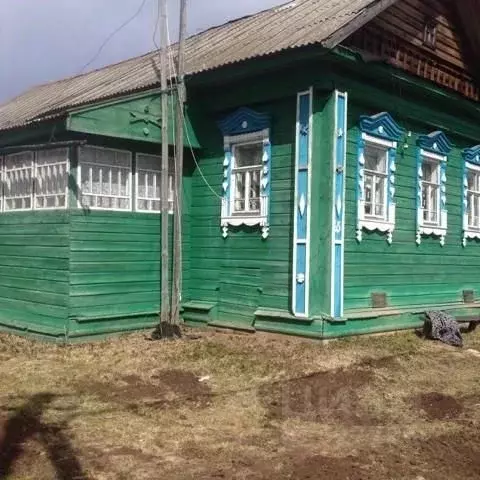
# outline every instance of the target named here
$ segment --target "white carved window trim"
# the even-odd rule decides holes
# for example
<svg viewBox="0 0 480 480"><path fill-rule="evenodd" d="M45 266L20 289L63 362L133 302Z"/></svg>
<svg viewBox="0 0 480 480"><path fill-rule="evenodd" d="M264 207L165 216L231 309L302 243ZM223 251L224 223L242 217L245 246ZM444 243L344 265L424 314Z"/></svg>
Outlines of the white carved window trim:
<svg viewBox="0 0 480 480"><path fill-rule="evenodd" d="M149 154L137 153L136 158L135 183L136 203L135 207L137 212L144 213L157 213L161 212L161 156L153 155ZM169 160L168 187L168 194L169 214L174 214L174 167L173 160L171 157ZM143 161L154 160L158 168L146 167L141 165ZM153 183L154 195L149 195L147 187L151 176ZM140 195L139 192L142 181L145 183L146 195ZM139 202L145 202L149 208L142 208ZM155 205L155 201L159 208L153 208ZM158 194L156 193L158 187Z"/></svg>
<svg viewBox="0 0 480 480"><path fill-rule="evenodd" d="M79 152L78 175L78 181L80 193L78 203L78 208L88 208L92 210L128 211L132 211L132 153L128 151L88 145L80 147ZM93 193L93 168L102 167L106 169L113 168L118 169L126 173L127 177L126 194L124 195L116 194L111 191L108 195L103 193ZM128 165L124 166L120 166L106 163L93 162L82 158L82 154L88 150L104 151L116 153L128 156ZM127 204L124 208L120 207L107 207L92 205L88 203L84 203L84 197L97 198L107 198L121 200L127 200ZM82 178L82 170L90 169L89 179L91 188L84 192ZM113 175L110 169L109 177ZM110 188L112 191L112 184L110 181ZM102 171L102 181L103 179L103 169Z"/></svg>
<svg viewBox="0 0 480 480"><path fill-rule="evenodd" d="M465 161L465 169L463 187L463 238L463 246L467 245L467 239L480 239L480 221L478 226L472 225L470 222L471 205L469 200L472 196L476 197L477 207L480 214L480 190L469 190L468 185L468 175L469 171L473 172L480 178L480 166L470 163Z"/></svg>
<svg viewBox="0 0 480 480"><path fill-rule="evenodd" d="M395 227L396 206L395 201L395 186L396 158L397 142L388 140L370 135L362 131L361 142L358 155L358 181L357 210L358 214L357 225L357 241L361 242L363 238L363 230L372 231L378 231L387 234L387 242L391 245L393 238L393 234ZM386 152L385 206L383 219L365 214L365 149L368 143L375 148L383 148Z"/></svg>
<svg viewBox="0 0 480 480"><path fill-rule="evenodd" d="M267 238L269 233L268 216L269 210L271 155L270 132L269 128L256 132L224 137L224 146L225 154L224 165L223 193L221 217L221 224L224 238L228 237L228 227L245 225L248 226L262 226L262 238ZM234 194L235 188L234 170L235 163L234 154L236 146L250 144L261 143L263 147L260 187L260 212L253 214L243 213L234 213Z"/></svg>
<svg viewBox="0 0 480 480"><path fill-rule="evenodd" d="M417 188L417 228L416 243L421 244L421 235L432 235L440 237L440 243L443 247L445 243L445 238L447 231L448 222L446 206L446 172L447 156L431 152L420 148L417 175L418 179ZM439 181L438 190L438 219L436 223L430 222L426 222L424 218L423 197L423 187L424 183L423 176L423 164L425 159L429 162L434 162L437 164Z"/></svg>

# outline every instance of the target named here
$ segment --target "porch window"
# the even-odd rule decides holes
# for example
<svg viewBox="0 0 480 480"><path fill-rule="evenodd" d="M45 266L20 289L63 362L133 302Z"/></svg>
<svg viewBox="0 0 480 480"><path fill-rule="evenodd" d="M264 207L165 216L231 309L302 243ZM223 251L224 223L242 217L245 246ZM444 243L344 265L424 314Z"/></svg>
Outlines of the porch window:
<svg viewBox="0 0 480 480"><path fill-rule="evenodd" d="M233 215L259 215L261 207L261 187L260 183L261 179L263 147L263 142L257 142L246 144L238 144L233 146L233 164L232 173L233 197Z"/></svg>
<svg viewBox="0 0 480 480"><path fill-rule="evenodd" d="M94 209L113 210L131 210L131 185L132 157L130 152L90 146L80 148L79 163L79 175L81 187L81 205Z"/></svg>
<svg viewBox="0 0 480 480"><path fill-rule="evenodd" d="M137 154L136 159L136 207L137 211L148 212L161 212L161 157L152 155L142 154ZM173 159L169 159L168 194L169 213L173 215L174 209L174 182Z"/></svg>
<svg viewBox="0 0 480 480"><path fill-rule="evenodd" d="M68 149L63 148L59 149L38 151L36 155L34 192L35 202L35 209L52 209L65 208L67 204L68 184Z"/></svg>
<svg viewBox="0 0 480 480"><path fill-rule="evenodd" d="M441 132L437 131L427 135L420 135L418 141L419 148L417 159L417 225L416 244L420 244L423 236L434 236L440 238L440 245L444 245L447 231L446 182L447 156L452 147L446 136Z"/></svg>
<svg viewBox="0 0 480 480"><path fill-rule="evenodd" d="M22 152L5 156L4 175L4 211L19 210L29 210L33 208L33 182L34 156L34 152Z"/></svg>

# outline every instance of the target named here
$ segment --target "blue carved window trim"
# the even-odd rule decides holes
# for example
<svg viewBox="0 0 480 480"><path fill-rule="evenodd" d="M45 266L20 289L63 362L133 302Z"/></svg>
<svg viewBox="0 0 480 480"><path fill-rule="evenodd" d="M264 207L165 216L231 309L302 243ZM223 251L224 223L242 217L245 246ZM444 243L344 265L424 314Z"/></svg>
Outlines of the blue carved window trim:
<svg viewBox="0 0 480 480"><path fill-rule="evenodd" d="M386 111L372 116L362 116L360 120L360 127L361 133L358 146L357 171L357 220L356 237L358 242L362 242L364 230L386 233L388 243L392 244L395 225L395 217L396 213L395 194L396 155L398 142L403 134L402 130ZM385 150L386 156L385 187L385 210L382 218L367 214L365 205L366 197L365 179L366 175L365 168L365 151L368 146L379 149Z"/></svg>
<svg viewBox="0 0 480 480"><path fill-rule="evenodd" d="M440 238L440 245L444 245L448 227L448 220L446 188L446 183L447 179L446 172L448 157L452 147L449 141L443 132L437 131L427 135L422 135L418 137L417 164L417 194L416 199L417 221L416 241L417 245L421 244L422 236L435 236ZM439 181L438 218L437 222L427 222L424 217L423 198L422 190L423 182L423 163L426 161L436 163L439 170Z"/></svg>
<svg viewBox="0 0 480 480"><path fill-rule="evenodd" d="M470 207L468 197L469 186L468 181L468 174L470 170L480 175L480 144L474 147L463 150L463 171L462 194L462 229L463 233L462 238L462 243L465 248L467 244L468 239L480 239L480 228L469 225Z"/></svg>
<svg viewBox="0 0 480 480"><path fill-rule="evenodd" d="M271 184L271 163L272 151L270 137L270 119L268 115L256 112L248 108L242 107L221 121L219 126L224 138L224 150L225 154L223 166L221 221L222 235L227 239L230 226L260 226L263 240L269 237L270 230L270 206ZM262 159L260 202L260 213L253 215L240 215L234 213L233 205L234 197L232 177L233 173L235 145L261 142L263 150Z"/></svg>

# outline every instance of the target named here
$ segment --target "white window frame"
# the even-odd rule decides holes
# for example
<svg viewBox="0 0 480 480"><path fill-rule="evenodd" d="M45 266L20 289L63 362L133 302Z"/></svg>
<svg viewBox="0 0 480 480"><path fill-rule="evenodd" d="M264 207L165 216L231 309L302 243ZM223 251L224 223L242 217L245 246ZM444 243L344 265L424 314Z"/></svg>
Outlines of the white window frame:
<svg viewBox="0 0 480 480"><path fill-rule="evenodd" d="M225 160L224 161L224 179L223 188L226 193L222 200L221 223L224 238L228 237L228 226L258 226L262 227L262 238L267 238L269 234L269 214L271 171L271 157L270 128L249 133L227 136L224 137ZM260 179L260 211L250 215L245 213L234 213L234 186L235 181L232 168L235 163L234 156L235 146L239 145L254 144L257 143L261 144L263 149L262 158L262 163Z"/></svg>
<svg viewBox="0 0 480 480"><path fill-rule="evenodd" d="M56 148L47 150L43 150L41 151L58 150L65 150L66 156L65 162L57 162L53 164L48 164L49 166L58 165L65 163L66 165L66 176L65 201L65 205L62 207L37 207L36 204L37 199L37 192L35 187L37 183L37 174L38 164L37 160L39 151L35 152L34 166L33 187L33 191L34 195L33 200L33 210L64 210L68 208L69 198L69 188L70 166L70 149L67 147L60 147ZM46 195L38 195L38 196L43 197L53 196L57 196L60 194L48 194Z"/></svg>
<svg viewBox="0 0 480 480"><path fill-rule="evenodd" d="M6 213L14 212L27 211L33 210L34 200L34 184L35 162L35 151L26 150L3 156L5 157L3 158L2 173L2 211ZM31 180L30 203L30 208L21 208L7 209L6 204L7 200L14 200L18 198L28 198L28 196L19 197L11 196L6 197L5 193L6 191L5 184L7 180L7 160L9 157L13 157L17 155L21 155L24 154L30 154L31 158ZM16 171L25 170L18 168L13 168L13 169L8 170L12 172Z"/></svg>
<svg viewBox="0 0 480 480"><path fill-rule="evenodd" d="M385 167L383 172L368 170L366 166L367 162L365 161L365 178L366 180L367 175L374 178L377 177L383 178L383 196L384 200L383 205L383 215L377 215L374 213L367 214L364 209L364 218L369 221L385 223L383 222L388 222L388 188L389 148L391 148L370 140L365 142L365 152L368 147L379 150L385 153ZM372 211L375 212L375 206L377 206L375 185L372 181ZM366 209L366 199L363 207ZM368 159L365 154L365 160Z"/></svg>
<svg viewBox="0 0 480 480"><path fill-rule="evenodd" d="M422 206L423 214L423 225L428 226L437 227L441 226L441 167L440 160L434 159L428 155L422 155L422 173L426 164L432 165L434 174L433 175L436 180L434 183L426 180L423 172L421 181L422 183L421 191L422 197L422 204L424 196L428 205ZM425 208L429 206L432 188L436 190L435 201L435 209ZM429 213L436 212L436 220L434 221L425 218L425 213Z"/></svg>
<svg viewBox="0 0 480 480"><path fill-rule="evenodd" d="M68 209L69 195L70 157L69 148L61 147L52 149L32 150L21 151L8 155L3 155L0 160L0 179L1 183L0 194L0 212L5 213L38 210L64 210ZM54 194L38 195L37 188L38 157L39 151L46 152L51 150L65 150L66 157L64 162L55 162L55 164L49 164L50 166L62 164L66 164L66 176L65 201L64 206L42 207L37 207L37 197L57 196L62 194ZM7 200L12 200L19 197L5 196L5 187L7 164L7 158L15 155L30 153L32 160L31 190L30 197L31 206L28 208L21 208L7 209L6 204ZM18 169L12 169L11 171L20 170Z"/></svg>
<svg viewBox="0 0 480 480"><path fill-rule="evenodd" d="M161 212L161 198L150 198L140 197L138 193L139 191L139 170L151 173L159 173L161 182L161 168L157 171L138 167L139 163L138 161L139 157L145 157L159 159L161 162L161 156L150 154L138 153L137 151L135 158L135 200L134 211L147 214L152 213L156 214ZM169 157L168 186L168 198L169 208L168 213L172 215L174 214L175 204L175 190L174 179L175 181L174 170L175 166L174 159ZM160 209L156 210L147 210L138 208L138 200L151 201L160 201ZM160 193L161 191L161 184L160 186Z"/></svg>
<svg viewBox="0 0 480 480"><path fill-rule="evenodd" d="M440 244L444 246L447 229L447 210L443 206L444 202L446 205L446 178L445 169L448 157L444 155L432 152L421 148L419 154L418 174L417 227L416 243L421 244L421 236L427 236L432 235L440 237ZM424 159L430 163L434 162L437 164L438 180L438 191L437 200L438 214L436 223L424 221L424 209L422 205L424 184L423 173L423 167Z"/></svg>
<svg viewBox="0 0 480 480"><path fill-rule="evenodd" d="M469 190L468 185L465 185L467 198L467 213L471 206L469 203L469 194L472 194L475 198L476 203L477 201L477 206L479 213L479 226L472 225L469 221L468 212L467 215L467 221L466 225L467 225L469 231L480 231L480 190ZM473 172L476 177L478 177L480 184L480 166L468 164L466 166L467 178L468 181L468 173Z"/></svg>
<svg viewBox="0 0 480 480"><path fill-rule="evenodd" d="M79 191L77 202L77 208L87 208L91 210L109 211L128 212L132 211L133 184L132 179L133 155L131 151L97 146L95 145L87 145L79 147L78 162L77 184ZM123 199L128 198L129 202L128 208L112 208L86 206L82 205L82 199L83 195L82 188L82 171L83 163L81 160L81 152L82 148L91 148L99 150L116 152L124 154L127 153L129 157L129 175L128 173L129 183L128 196L110 195L107 197ZM96 197L105 197L105 195L100 195L91 193L93 194L84 194L86 195ZM111 165L101 164L102 166L109 167L116 167ZM92 162L84 162L88 164Z"/></svg>
<svg viewBox="0 0 480 480"><path fill-rule="evenodd" d="M477 200L480 205L480 189L478 192L469 190L468 185L468 175L469 171L475 172L480 177L480 166L476 164L471 163L464 160L465 164L463 190L463 237L462 244L466 247L468 239L480 239L480 225L476 227L470 224L469 219L469 211L470 207L469 202L469 193L472 192L479 197Z"/></svg>
<svg viewBox="0 0 480 480"><path fill-rule="evenodd" d="M252 165L244 167L238 167L236 164L236 157L235 153L238 147L253 145L259 145L263 157L263 147L264 149L263 139L259 138L257 141L237 142L232 145L232 165L230 183L231 183L230 198L230 210L232 217L258 217L261 215L262 205L261 182L263 163L261 159L259 164L254 166ZM248 172L252 172L258 170L260 179L259 190L259 210L250 210L249 205L249 201L250 197L247 197L250 187L250 175L245 175L245 209L242 211L236 211L235 207L236 173Z"/></svg>
<svg viewBox="0 0 480 480"><path fill-rule="evenodd" d="M387 243L392 243L394 229L395 225L396 205L394 199L395 195L395 175L396 169L395 162L390 155L391 150L397 150L397 142L388 140L362 132L361 136L362 146L358 158L358 186L359 192L357 202L358 217L357 224L357 240L362 242L363 234L363 230L372 231L378 231L387 234ZM384 211L384 217L379 217L374 215L366 214L365 209L365 187L366 163L365 152L368 145L377 149L384 149L386 154L386 161L384 193L385 202Z"/></svg>

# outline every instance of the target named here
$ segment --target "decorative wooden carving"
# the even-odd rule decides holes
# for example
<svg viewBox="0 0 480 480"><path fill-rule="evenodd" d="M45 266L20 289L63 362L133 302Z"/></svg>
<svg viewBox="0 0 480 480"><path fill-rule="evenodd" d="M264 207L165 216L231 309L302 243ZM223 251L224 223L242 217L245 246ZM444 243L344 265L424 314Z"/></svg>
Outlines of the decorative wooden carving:
<svg viewBox="0 0 480 480"><path fill-rule="evenodd" d="M453 5L445 0L432 0L428 2L417 0L402 0L385 11L345 41L345 45L367 53L370 59L383 61L410 73L455 91L470 99L479 100L480 93L475 83L470 66L472 62L461 31L456 28L457 15ZM435 42L426 42L426 28L435 25ZM432 39L430 34L428 40Z"/></svg>

